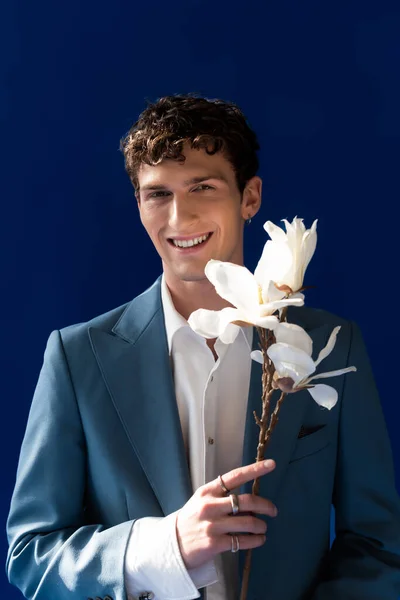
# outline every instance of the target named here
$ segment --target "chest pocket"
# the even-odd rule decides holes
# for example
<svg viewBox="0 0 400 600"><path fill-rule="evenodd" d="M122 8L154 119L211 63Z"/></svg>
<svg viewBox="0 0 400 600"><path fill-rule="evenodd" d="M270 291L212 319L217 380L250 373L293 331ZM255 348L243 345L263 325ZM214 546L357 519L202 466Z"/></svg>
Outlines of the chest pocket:
<svg viewBox="0 0 400 600"><path fill-rule="evenodd" d="M330 444L330 429L326 424L322 428L311 434L298 438L289 463L293 462L311 455L318 452Z"/></svg>

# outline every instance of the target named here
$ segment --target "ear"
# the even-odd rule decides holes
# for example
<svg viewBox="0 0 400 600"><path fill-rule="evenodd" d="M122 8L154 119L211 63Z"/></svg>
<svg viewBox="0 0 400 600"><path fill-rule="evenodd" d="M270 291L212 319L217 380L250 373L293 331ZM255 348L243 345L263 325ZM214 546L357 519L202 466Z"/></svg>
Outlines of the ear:
<svg viewBox="0 0 400 600"><path fill-rule="evenodd" d="M258 176L253 176L247 183L242 195L242 199L241 210L243 219L246 220L255 216L259 210L261 205L262 183L262 179Z"/></svg>

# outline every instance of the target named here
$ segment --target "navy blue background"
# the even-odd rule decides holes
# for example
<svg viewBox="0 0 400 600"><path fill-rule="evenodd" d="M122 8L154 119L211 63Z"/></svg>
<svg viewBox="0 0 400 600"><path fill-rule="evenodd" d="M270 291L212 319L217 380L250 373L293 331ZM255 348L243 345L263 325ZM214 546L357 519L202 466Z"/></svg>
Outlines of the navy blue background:
<svg viewBox="0 0 400 600"><path fill-rule="evenodd" d="M193 92L238 102L260 137L260 174L264 179L263 208L246 232L246 263L253 269L266 239L262 226L264 220L303 217L308 227L318 217L319 242L305 282L318 287L308 292L307 302L357 321L364 333L388 425L400 487L399 409L397 384L398 338L397 307L400 127L400 8L398 3L342 0L330 3L317 0L242 3L181 0L170 4L159 0L146 4L127 2L30 2L23 0L2 5L0 19L0 57L1 215L0 219L2 408L3 412L1 513L5 527L20 445L47 338L52 330L87 319L126 302L150 285L160 272L160 262L139 222L132 189L118 148L120 139L150 100L166 94ZM0 597L13 600L22 596L0 576ZM4 563L7 546L5 534L0 541Z"/></svg>

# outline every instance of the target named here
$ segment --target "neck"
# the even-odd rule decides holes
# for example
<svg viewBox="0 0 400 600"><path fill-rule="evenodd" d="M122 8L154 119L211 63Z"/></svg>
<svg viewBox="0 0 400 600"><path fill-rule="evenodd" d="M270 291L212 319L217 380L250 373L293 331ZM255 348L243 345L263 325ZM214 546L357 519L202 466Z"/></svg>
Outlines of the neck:
<svg viewBox="0 0 400 600"><path fill-rule="evenodd" d="M170 278L164 271L165 280L171 295L172 300L176 310L180 314L187 320L192 312L198 309L202 308L210 310L219 310L232 305L217 294L214 287L207 278L197 281L184 281Z"/></svg>

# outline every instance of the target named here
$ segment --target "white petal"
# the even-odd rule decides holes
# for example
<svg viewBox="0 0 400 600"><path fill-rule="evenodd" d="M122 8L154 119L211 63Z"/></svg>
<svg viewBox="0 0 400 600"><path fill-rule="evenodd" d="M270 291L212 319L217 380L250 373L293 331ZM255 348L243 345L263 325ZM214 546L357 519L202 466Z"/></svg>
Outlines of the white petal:
<svg viewBox="0 0 400 600"><path fill-rule="evenodd" d="M305 227L302 219L295 217L292 223L290 223L285 219L282 220L285 224L287 235L288 244L292 251L300 247L303 234L305 231Z"/></svg>
<svg viewBox="0 0 400 600"><path fill-rule="evenodd" d="M191 314L188 320L190 327L197 333L205 338L210 339L221 337L224 333L229 323L236 320L243 320L243 314L235 308L227 307L220 311L216 311L204 309L198 309Z"/></svg>
<svg viewBox="0 0 400 600"><path fill-rule="evenodd" d="M228 323L228 324L224 330L222 331L220 336L219 336L221 341L226 344L230 344L234 342L240 330L240 327L232 323Z"/></svg>
<svg viewBox="0 0 400 600"><path fill-rule="evenodd" d="M282 361L276 362L275 360L274 365L277 379L284 378L288 377L292 379L294 387L301 386L305 378L305 374L303 370L296 365L292 363Z"/></svg>
<svg viewBox="0 0 400 600"><path fill-rule="evenodd" d="M285 343L272 344L267 350L267 354L272 361L279 376L282 377L291 376L296 385L315 371L314 363L310 356L305 352Z"/></svg>
<svg viewBox="0 0 400 600"><path fill-rule="evenodd" d="M255 361L261 364L263 364L263 355L261 351L260 350L256 350L251 352L251 358Z"/></svg>
<svg viewBox="0 0 400 600"><path fill-rule="evenodd" d="M276 328L279 323L279 321L277 317L273 316L260 316L258 315L254 317L254 321L252 321L254 325L263 328L273 330Z"/></svg>
<svg viewBox="0 0 400 600"><path fill-rule="evenodd" d="M267 221L263 226L265 230L269 235L271 239L275 242L286 242L286 234L282 228L277 226L272 222L271 221Z"/></svg>
<svg viewBox="0 0 400 600"><path fill-rule="evenodd" d="M323 373L318 374L311 377L307 379L306 383L314 379L327 378L341 375L349 372L353 372L357 371L357 367L351 366L353 367L349 367L341 369Z"/></svg>
<svg viewBox="0 0 400 600"><path fill-rule="evenodd" d="M300 298L303 302L304 305L304 301L305 297L304 294L300 292L297 292L292 294L291 293L290 298L291 300Z"/></svg>
<svg viewBox="0 0 400 600"><path fill-rule="evenodd" d="M258 289L258 285L254 276L247 268L236 264L214 260L210 260L205 267L205 273L207 277L215 287L217 294L238 308L249 312L255 309L259 304Z"/></svg>
<svg viewBox="0 0 400 600"><path fill-rule="evenodd" d="M294 298L290 297L285 299L275 301L260 305L259 309L261 314L265 315L272 314L277 310L284 307L293 305L294 306L304 306L304 295L303 298L299 297Z"/></svg>
<svg viewBox="0 0 400 600"><path fill-rule="evenodd" d="M303 244L303 269L305 273L305 271L314 253L316 248L317 238L316 228L318 219L313 222L311 229L306 231L303 237L302 246Z"/></svg>
<svg viewBox="0 0 400 600"><path fill-rule="evenodd" d="M262 294L263 302L268 303L268 302L281 300L286 296L285 292L278 289L275 284L272 280L269 280L265 283L261 283L262 290Z"/></svg>
<svg viewBox="0 0 400 600"><path fill-rule="evenodd" d="M288 300L290 301L288 305L286 306L292 306L290 305L297 306L303 306L305 297L304 294L297 292L298 293L291 294ZM283 318L282 317L282 308L279 308L279 319Z"/></svg>
<svg viewBox="0 0 400 600"><path fill-rule="evenodd" d="M292 262L292 255L286 241L286 237L282 229L278 228L285 237L282 243L276 241L272 242L271 240L267 241L264 247L262 254L255 271L254 276L259 285L266 291L270 281L274 281L280 283L284 282L286 275L291 268Z"/></svg>
<svg viewBox="0 0 400 600"><path fill-rule="evenodd" d="M293 258L292 266L285 278L285 283L291 287L295 291L302 287L305 273L307 267L315 250L317 237L316 236L316 225L317 221L314 221L312 228L307 231L302 220L296 217L291 224L284 219L287 232L287 242Z"/></svg>
<svg viewBox="0 0 400 600"><path fill-rule="evenodd" d="M282 342L288 344L304 351L311 357L313 344L312 338L307 334L303 328L295 324L283 322L279 324L275 330L275 334L276 342Z"/></svg>
<svg viewBox="0 0 400 600"><path fill-rule="evenodd" d="M319 363L331 353L334 347L336 342L336 338L338 333L341 328L341 326L336 326L333 330L325 347L321 350L317 359L315 362L315 366L317 367Z"/></svg>
<svg viewBox="0 0 400 600"><path fill-rule="evenodd" d="M336 390L332 387L324 384L317 384L312 388L308 388L308 391L311 395L317 404L326 408L330 410L334 407L338 399L338 394Z"/></svg>

